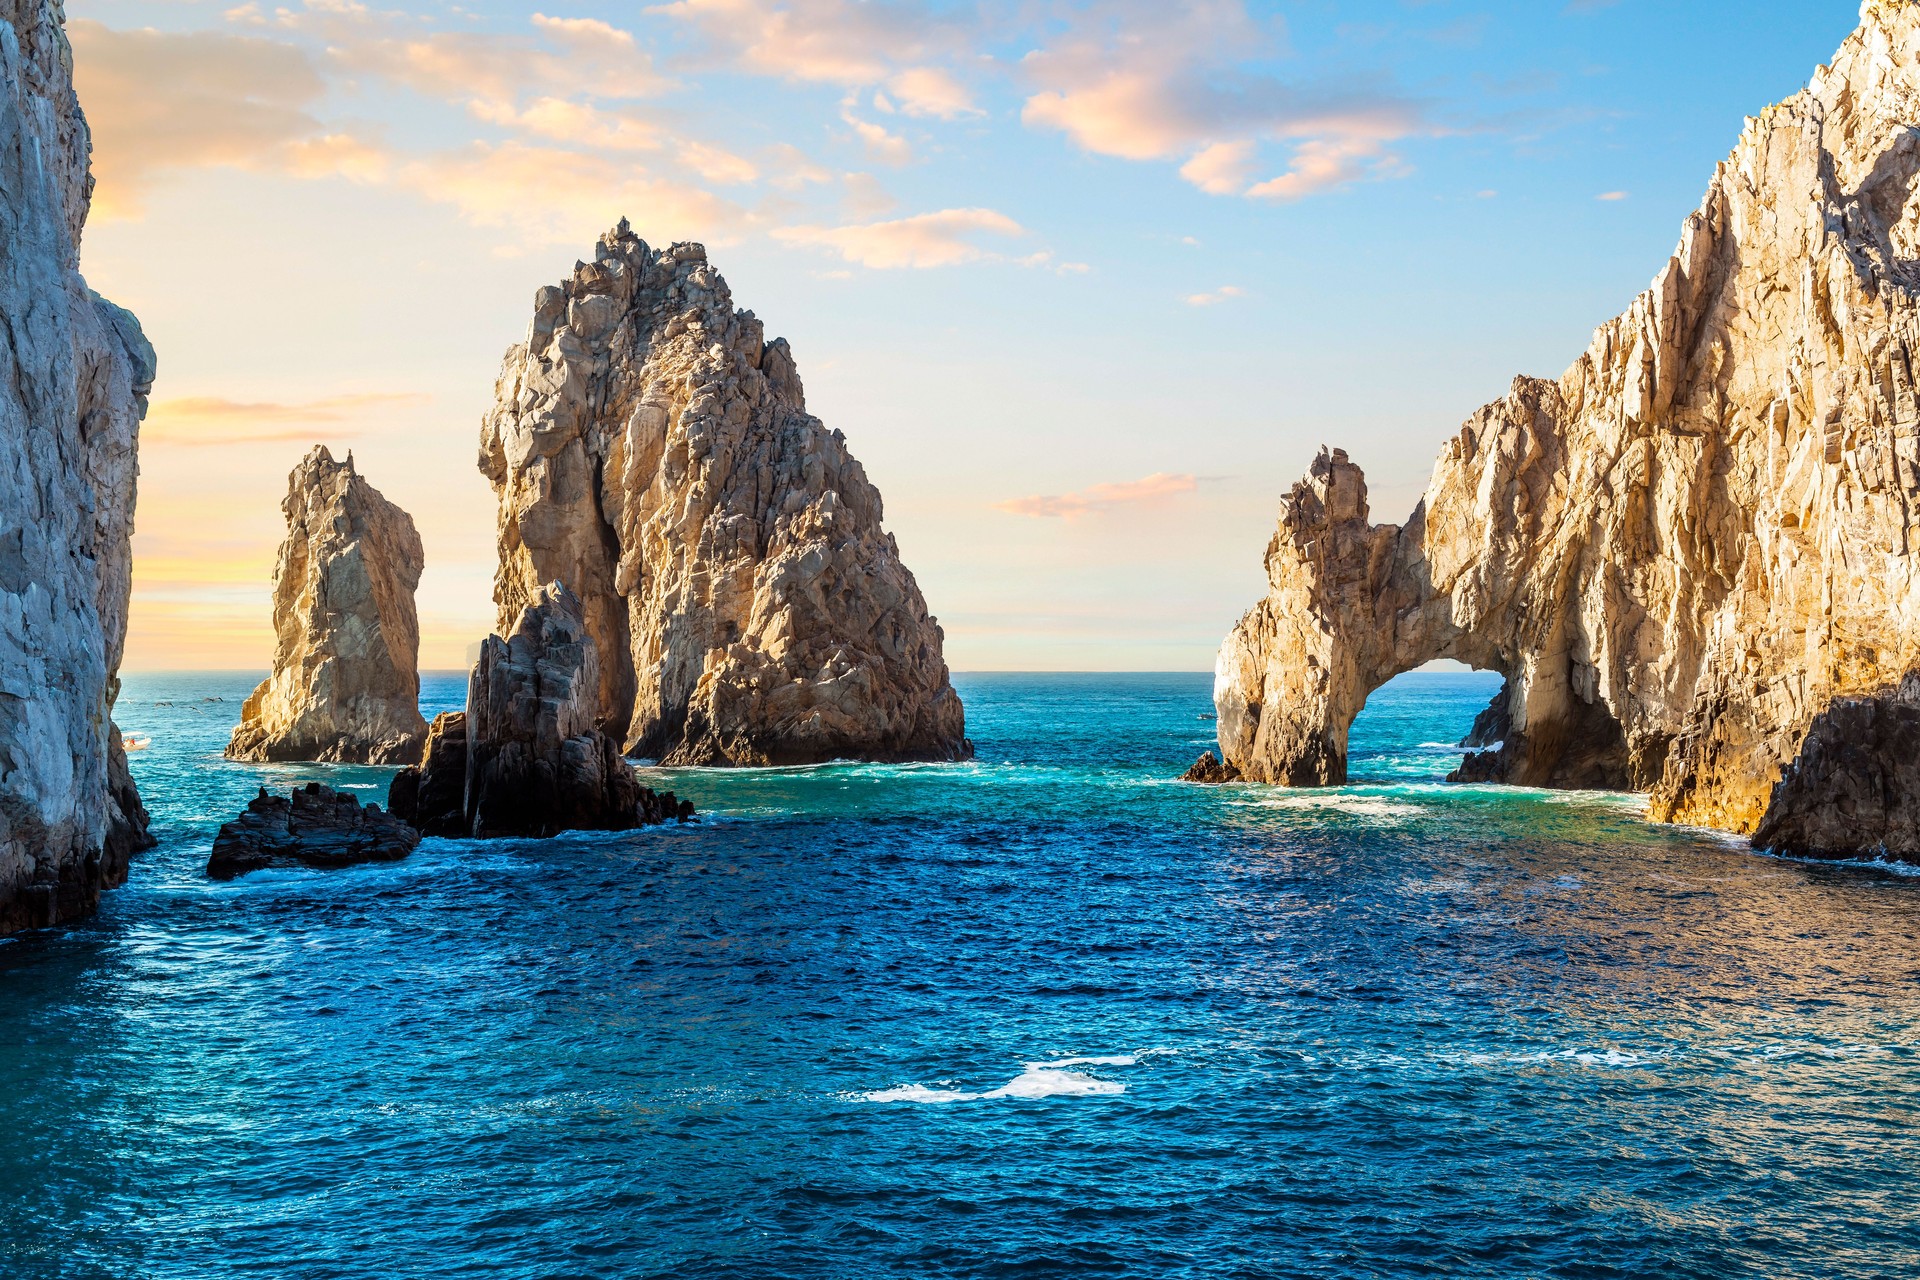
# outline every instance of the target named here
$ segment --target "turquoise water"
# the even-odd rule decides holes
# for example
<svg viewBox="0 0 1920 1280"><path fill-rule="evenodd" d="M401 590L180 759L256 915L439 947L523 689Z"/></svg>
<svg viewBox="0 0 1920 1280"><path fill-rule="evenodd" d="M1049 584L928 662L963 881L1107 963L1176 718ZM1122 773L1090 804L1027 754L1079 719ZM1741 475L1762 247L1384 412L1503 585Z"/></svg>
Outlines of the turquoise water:
<svg viewBox="0 0 1920 1280"><path fill-rule="evenodd" d="M275 871L220 885L201 875L213 829L255 790L319 778L383 795L386 770L236 765L218 759L250 677L129 677L119 718L156 742L134 762L162 839L88 925L0 943L0 1276L137 1278L658 1277L1912 1277L1920 1258L1920 877L1765 859L1710 834L1646 826L1632 798L1442 787L1458 738L1493 691L1485 676L1410 676L1378 694L1355 732L1354 787L1320 794L1171 782L1212 739L1208 676L962 677L976 764L666 775L711 816L698 826L540 842L427 842L405 863L331 873ZM428 680L429 713L459 700L459 679Z"/></svg>

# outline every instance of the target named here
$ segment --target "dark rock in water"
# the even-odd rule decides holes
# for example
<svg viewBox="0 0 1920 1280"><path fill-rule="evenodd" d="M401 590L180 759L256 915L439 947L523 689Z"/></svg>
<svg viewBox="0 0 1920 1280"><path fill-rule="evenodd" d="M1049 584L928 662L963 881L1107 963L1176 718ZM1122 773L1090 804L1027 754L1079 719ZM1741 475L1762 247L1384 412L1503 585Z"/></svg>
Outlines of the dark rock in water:
<svg viewBox="0 0 1920 1280"><path fill-rule="evenodd" d="M1223 785L1242 781L1241 773L1233 766L1222 762L1212 751L1204 753L1183 777L1181 781L1210 785Z"/></svg>
<svg viewBox="0 0 1920 1280"><path fill-rule="evenodd" d="M272 867L305 867L331 869L372 862L397 861L406 857L420 842L420 833L372 803L363 807L356 798L313 782L286 798L270 795L263 787L242 816L220 827L206 871L211 878L223 880Z"/></svg>
<svg viewBox="0 0 1920 1280"><path fill-rule="evenodd" d="M428 834L480 838L550 836L566 830L620 830L694 817L692 804L642 786L616 740L596 722L600 683L598 656L577 596L557 581L548 585L521 614L510 637L485 640L470 679L467 713L439 717L432 728L421 764L398 775L389 796L393 810Z"/></svg>
<svg viewBox="0 0 1920 1280"><path fill-rule="evenodd" d="M462 712L440 714L429 728L421 763L402 770L394 779L389 791L388 810L428 836L466 837L472 830L465 811L467 746L467 715Z"/></svg>
<svg viewBox="0 0 1920 1280"><path fill-rule="evenodd" d="M1752 840L1753 847L1783 855L1838 859L1881 857L1920 863L1920 673L1909 675L1899 689L1876 697L1837 699L1811 723L1796 759L1786 766Z"/></svg>
<svg viewBox="0 0 1920 1280"><path fill-rule="evenodd" d="M1510 682L1504 682L1488 706L1477 715L1467 735L1456 745L1470 749L1498 748L1510 735Z"/></svg>

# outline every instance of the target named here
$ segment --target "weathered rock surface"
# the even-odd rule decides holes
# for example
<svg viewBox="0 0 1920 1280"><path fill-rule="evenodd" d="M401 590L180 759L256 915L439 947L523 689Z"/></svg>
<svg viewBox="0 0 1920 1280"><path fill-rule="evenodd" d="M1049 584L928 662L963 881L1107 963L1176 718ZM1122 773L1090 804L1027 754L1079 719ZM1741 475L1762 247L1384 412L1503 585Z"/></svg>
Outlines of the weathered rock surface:
<svg viewBox="0 0 1920 1280"><path fill-rule="evenodd" d="M1869 697L1836 699L1813 721L1797 755L1774 788L1766 814L1751 840L1754 847L1785 855L1824 858L1884 857L1920 863L1920 676L1910 675L1900 688Z"/></svg>
<svg viewBox="0 0 1920 1280"><path fill-rule="evenodd" d="M540 290L528 339L508 352L482 437L481 466L499 497L500 566L494 591L503 631L551 580L578 593L602 661L593 719L632 752L671 764L784 765L850 757L884 761L953 759L970 755L962 709L943 660L943 636L883 524L881 499L839 434L806 413L802 384L785 340L766 341L759 319L734 309L728 287L697 244L652 250L621 223L561 285Z"/></svg>
<svg viewBox="0 0 1920 1280"><path fill-rule="evenodd" d="M423 837L414 828L370 804L363 807L355 797L312 782L285 798L271 795L263 788L240 817L223 825L216 836L207 869L208 876L222 881L267 868L307 867L330 870L363 863L397 861L411 853Z"/></svg>
<svg viewBox="0 0 1920 1280"><path fill-rule="evenodd" d="M422 763L399 774L388 796L395 813L431 833L488 838L519 836L547 837L568 830L620 830L692 816L692 805L642 786L616 740L597 726L601 675L596 646L583 617L579 598L557 581L546 586L522 612L507 638L488 637L471 676L466 714L437 719ZM457 811L449 809L456 772L464 776Z"/></svg>
<svg viewBox="0 0 1920 1280"><path fill-rule="evenodd" d="M1240 773L1233 766L1223 763L1215 753L1208 751L1202 755L1183 777L1181 781L1209 785L1223 785L1241 781Z"/></svg>
<svg viewBox="0 0 1920 1280"><path fill-rule="evenodd" d="M1666 267L1626 314L1598 329L1586 354L1557 382L1525 378L1471 419L1443 452L1424 500L1404 526L1370 524L1364 478L1342 452L1325 453L1285 500L1267 559L1269 591L1223 646L1215 691L1225 758L1251 779L1315 786L1345 779L1348 727L1373 688L1432 659L1451 658L1507 676L1505 741L1486 773L1514 784L1651 789L1655 817L1752 833L1814 718L1835 699L1893 683L1920 658L1920 590L1912 512L1920 493L1920 129L1920 7L1908 0L1873 0L1858 30L1804 91L1749 121Z"/></svg>
<svg viewBox="0 0 1920 1280"><path fill-rule="evenodd" d="M244 760L398 763L418 760L427 727L419 711L418 632L415 593L425 565L422 544L411 518L357 473L351 456L338 463L324 446L316 446L291 473L283 508L289 528L275 569L273 614L277 640L272 673L249 697L225 754Z"/></svg>
<svg viewBox="0 0 1920 1280"><path fill-rule="evenodd" d="M0 302L10 356L0 394L0 934L77 919L95 909L101 890L125 882L129 855L152 842L111 714L126 631L139 426L155 372L155 356L134 316L90 292L78 269L79 245L91 198L90 133L72 88L70 51L59 0L0 0Z"/></svg>

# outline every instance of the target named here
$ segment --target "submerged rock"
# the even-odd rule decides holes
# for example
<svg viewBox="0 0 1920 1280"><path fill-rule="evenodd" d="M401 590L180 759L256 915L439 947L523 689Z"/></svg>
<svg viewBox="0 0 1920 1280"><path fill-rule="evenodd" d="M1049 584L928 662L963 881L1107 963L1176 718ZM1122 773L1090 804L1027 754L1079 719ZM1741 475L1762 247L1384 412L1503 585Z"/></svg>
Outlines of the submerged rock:
<svg viewBox="0 0 1920 1280"><path fill-rule="evenodd" d="M303 867L333 869L365 863L403 860L420 843L421 833L372 804L363 807L357 798L312 782L285 798L269 794L263 787L241 817L220 827L206 871L210 878L224 880L267 868Z"/></svg>
<svg viewBox="0 0 1920 1280"><path fill-rule="evenodd" d="M316 446L291 473L283 508L289 528L276 566L273 613L277 640L272 673L246 701L226 752L229 758L249 760L401 763L418 759L427 727L419 711L418 634L415 594L424 566L422 544L411 518L357 473L351 456L338 463L324 446Z"/></svg>
<svg viewBox="0 0 1920 1280"><path fill-rule="evenodd" d="M840 435L806 412L803 388L787 342L766 340L760 320L734 308L729 289L698 244L653 250L621 223L560 286L540 289L527 341L508 351L482 435L481 466L498 496L500 563L494 591L503 632L549 582L559 580L579 596L601 660L592 718L629 751L675 765L769 765L860 758L884 762L970 757L962 707L943 660L943 635L882 521L882 500Z"/></svg>
<svg viewBox="0 0 1920 1280"><path fill-rule="evenodd" d="M96 909L101 891L125 882L130 855L153 844L112 716L126 631L139 430L157 365L136 318L90 291L78 270L80 242L90 203L89 130L72 87L72 57L59 0L0 0L0 286L8 356L0 393L0 621L0 934L79 919Z"/></svg>
<svg viewBox="0 0 1920 1280"><path fill-rule="evenodd" d="M1396 675L1446 657L1508 678L1502 747L1474 758L1461 773L1529 786L1651 789L1655 818L1752 832L1815 717L1835 699L1874 691L1920 663L1920 551L1911 513L1920 497L1920 202L1911 197L1920 182L1920 4L1872 0L1859 28L1805 90L1750 121L1655 282L1558 381L1518 378L1505 398L1476 413L1443 451L1424 499L1404 526L1371 524L1364 476L1341 450L1325 451L1285 500L1267 558L1269 592L1228 637L1218 660L1217 704L1223 756L1250 779L1302 786L1345 781L1349 727L1371 692Z"/></svg>
<svg viewBox="0 0 1920 1280"><path fill-rule="evenodd" d="M485 838L553 835L566 830L616 830L693 817L693 805L642 786L617 741L596 725L600 673L596 646L583 618L579 598L558 582L549 584L522 612L507 638L488 637L471 676L466 714L438 718L421 764L400 773L388 795L394 811L430 833Z"/></svg>
<svg viewBox="0 0 1920 1280"><path fill-rule="evenodd" d="M1797 755L1773 789L1766 813L1751 840L1755 848L1784 855L1836 859L1883 857L1920 863L1920 677L1909 676L1901 688L1871 697L1837 699L1813 721Z"/></svg>

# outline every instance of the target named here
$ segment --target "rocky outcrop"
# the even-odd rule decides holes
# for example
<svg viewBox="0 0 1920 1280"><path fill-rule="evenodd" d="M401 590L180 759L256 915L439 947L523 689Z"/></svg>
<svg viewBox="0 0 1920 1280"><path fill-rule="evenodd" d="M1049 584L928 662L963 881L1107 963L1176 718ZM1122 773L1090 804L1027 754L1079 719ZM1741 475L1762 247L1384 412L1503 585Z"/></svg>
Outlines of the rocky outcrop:
<svg viewBox="0 0 1920 1280"><path fill-rule="evenodd" d="M268 868L336 869L365 863L399 861L412 852L422 839L419 831L370 804L363 807L355 797L312 782L283 799L262 789L241 817L219 828L206 871L212 879L226 880Z"/></svg>
<svg viewBox="0 0 1920 1280"><path fill-rule="evenodd" d="M1181 781L1206 785L1223 785L1241 781L1239 773L1233 766L1223 763L1215 753L1209 751L1203 753L1196 762L1183 777Z"/></svg>
<svg viewBox="0 0 1920 1280"><path fill-rule="evenodd" d="M418 632L415 593L424 568L422 544L411 518L357 473L351 454L339 463L324 446L316 446L291 473L283 509L289 527L275 570L273 615L277 641L272 672L247 700L225 755L241 760L401 763L418 760L427 727L419 711Z"/></svg>
<svg viewBox="0 0 1920 1280"><path fill-rule="evenodd" d="M1773 789L1768 809L1752 840L1754 847L1789 856L1832 858L1880 857L1920 863L1920 676L1910 675L1899 688L1868 697L1835 699L1812 723L1797 755Z"/></svg>
<svg viewBox="0 0 1920 1280"><path fill-rule="evenodd" d="M601 675L596 645L583 618L579 598L557 581L544 588L521 614L506 638L488 637L470 677L467 713L438 719L422 763L397 777L388 796L392 811L430 833L488 838L519 836L545 837L569 830L619 830L692 816L692 805L642 787L616 740L596 726ZM457 818L450 808L455 773L463 776Z"/></svg>
<svg viewBox="0 0 1920 1280"><path fill-rule="evenodd" d="M500 562L494 593L504 631L547 583L558 579L579 595L602 662L592 716L630 752L672 764L790 765L846 757L885 761L954 759L970 754L962 710L943 659L943 636L883 524L881 499L841 436L809 415L791 351L784 340L766 341L759 319L734 309L728 287L697 244L652 250L622 222L562 284L540 290L528 339L508 352L482 438L481 467L498 495Z"/></svg>
<svg viewBox="0 0 1920 1280"><path fill-rule="evenodd" d="M1894 682L1920 658L1920 590L1912 512L1920 496L1920 43L1920 4L1872 0L1856 32L1803 92L1751 119L1655 282L1558 381L1519 378L1505 398L1477 412L1444 450L1424 499L1406 525L1371 525L1363 474L1339 451L1325 453L1285 500L1267 559L1269 594L1237 627L1220 654L1216 692L1223 754L1249 778L1308 786L1344 780L1349 726L1373 688L1432 659L1451 658L1507 676L1504 742L1487 772L1502 782L1651 789L1655 817L1752 833L1812 722L1833 700Z"/></svg>
<svg viewBox="0 0 1920 1280"><path fill-rule="evenodd" d="M124 882L131 853L152 843L112 716L126 629L138 431L155 372L155 356L134 316L90 292L78 269L79 246L92 192L89 131L72 88L71 59L59 0L0 0L0 300L9 351L8 374L0 388L0 714L0 934L77 919L95 909L101 890Z"/></svg>

